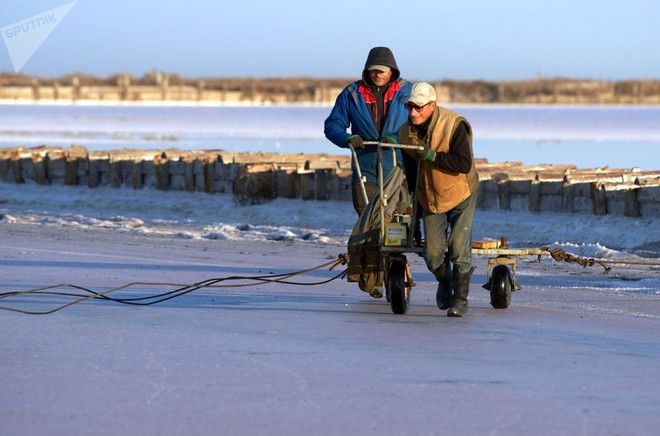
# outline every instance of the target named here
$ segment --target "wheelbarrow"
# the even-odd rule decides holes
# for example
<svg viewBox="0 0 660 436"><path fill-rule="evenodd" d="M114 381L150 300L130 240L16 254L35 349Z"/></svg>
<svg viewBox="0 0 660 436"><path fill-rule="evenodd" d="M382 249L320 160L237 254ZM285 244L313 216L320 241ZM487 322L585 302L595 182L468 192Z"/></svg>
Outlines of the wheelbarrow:
<svg viewBox="0 0 660 436"><path fill-rule="evenodd" d="M423 254L424 242L419 235L419 213L416 192L412 193L408 207L403 211L393 214L391 219L386 219L385 210L389 200L384 192L384 181L382 168L383 148L420 150L424 147L414 145L373 142L365 142L365 145L377 145L378 180L380 208L378 245L384 266L384 284L386 298L391 307L392 312L396 314L405 314L409 307L411 291L415 284L412 278L412 271L405 253ZM525 256L538 256L539 261L546 251L538 248L509 248L505 237L498 241L472 242L472 254L491 256L488 260L487 274L487 283L482 286L490 292L491 306L497 309L505 309L510 306L512 292L522 289L516 278L516 257ZM365 180L360 172L359 165L356 166L364 198L368 200L364 184ZM354 149L350 148L357 163L357 156ZM396 153L392 153L393 159L396 166ZM419 170L416 176L419 187Z"/></svg>
<svg viewBox="0 0 660 436"><path fill-rule="evenodd" d="M420 239L415 240L415 236L418 230L418 208L414 193L402 207L396 207L397 211L386 219L385 212L388 202L395 201L387 197L384 191L383 162L383 149L392 149L393 166L397 165L395 149L403 149L422 150L422 146L367 141L364 145L377 145L377 153L378 181L380 207L379 212L379 229L377 245L383 260L384 270L384 285L386 298L394 314L406 314L409 305L411 290L414 285L411 268L405 253L414 253L421 254L423 250ZM363 178L358 165L356 165L364 199L368 201ZM356 151L351 147L353 157L357 163Z"/></svg>

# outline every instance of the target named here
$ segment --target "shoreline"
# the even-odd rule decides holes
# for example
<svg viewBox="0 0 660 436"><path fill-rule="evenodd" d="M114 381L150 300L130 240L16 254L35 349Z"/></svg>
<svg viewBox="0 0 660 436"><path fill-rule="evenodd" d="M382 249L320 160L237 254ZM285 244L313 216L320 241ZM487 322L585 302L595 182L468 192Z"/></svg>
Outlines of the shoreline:
<svg viewBox="0 0 660 436"><path fill-rule="evenodd" d="M77 74L54 78L24 77L6 77L0 84L0 99L46 99L85 100L89 99L130 101L137 100L243 101L264 102L301 102L311 101L331 104L345 87L358 78L271 77L273 78L233 77L185 78L163 72L150 72L141 77L135 77L127 73L101 78ZM562 104L660 104L660 81L654 79L608 80L553 78L538 78L527 80L508 81L460 80L424 80L435 87L439 101L454 103L539 103ZM406 79L412 82L419 80Z"/></svg>
<svg viewBox="0 0 660 436"><path fill-rule="evenodd" d="M268 102L255 102L233 101L226 102L218 101L202 101L202 102L191 100L138 101L100 100L43 100L35 101L27 99L18 100L0 99L0 105L31 106L97 106L120 107L326 107L331 108L334 103L299 102L301 103L287 102L280 103Z"/></svg>
<svg viewBox="0 0 660 436"><path fill-rule="evenodd" d="M135 101L105 100L63 100L41 99L37 101L29 99L0 99L0 105L11 106L59 106L66 107L70 106L133 107L249 107L261 107L278 108L297 107L332 108L335 102L285 102L223 101L168 100L159 101L155 100ZM631 108L660 109L660 104L645 103L635 103L631 104L621 103L536 103L470 103L438 102L440 106L456 108L527 108L534 109L559 108L586 109Z"/></svg>

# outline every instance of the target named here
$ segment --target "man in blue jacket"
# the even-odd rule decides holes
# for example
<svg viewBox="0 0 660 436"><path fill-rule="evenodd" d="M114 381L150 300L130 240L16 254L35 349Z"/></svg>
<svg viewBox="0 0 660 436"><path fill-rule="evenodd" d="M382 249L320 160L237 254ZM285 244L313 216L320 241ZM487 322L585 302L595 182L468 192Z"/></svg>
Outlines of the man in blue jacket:
<svg viewBox="0 0 660 436"><path fill-rule="evenodd" d="M329 116L325 121L324 133L327 138L339 147L346 148L351 144L356 151L358 162L352 161L353 176L352 180L353 186L352 194L355 211L360 215L366 207L361 191L361 187L356 165L358 165L365 181L367 196L370 200L378 190L377 149L376 145L364 145L365 141L395 142L400 127L407 119L407 112L404 108L404 104L407 100L412 86L408 81L402 79L392 51L386 47L374 47L369 52L362 75L362 79L347 86L339 95ZM385 149L383 155L383 177L387 177L393 166L393 154L398 164L403 160L399 149ZM350 126L350 133L346 132Z"/></svg>

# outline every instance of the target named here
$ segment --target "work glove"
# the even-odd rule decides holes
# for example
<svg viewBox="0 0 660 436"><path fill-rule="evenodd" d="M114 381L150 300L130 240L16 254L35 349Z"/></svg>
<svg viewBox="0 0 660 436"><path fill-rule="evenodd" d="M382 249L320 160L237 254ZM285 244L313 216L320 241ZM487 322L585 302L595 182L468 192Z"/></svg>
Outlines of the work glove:
<svg viewBox="0 0 660 436"><path fill-rule="evenodd" d="M396 144L398 143L397 138L393 136L389 135L387 135L382 138L381 142L385 143Z"/></svg>
<svg viewBox="0 0 660 436"><path fill-rule="evenodd" d="M428 147L428 145L423 144L419 144L424 148L420 150L416 150L416 154L418 159L421 160L426 160L431 161L435 160L436 152Z"/></svg>
<svg viewBox="0 0 660 436"><path fill-rule="evenodd" d="M347 142L351 144L352 145L354 149L360 149L364 148L364 142L362 138L358 135L351 135L347 138Z"/></svg>

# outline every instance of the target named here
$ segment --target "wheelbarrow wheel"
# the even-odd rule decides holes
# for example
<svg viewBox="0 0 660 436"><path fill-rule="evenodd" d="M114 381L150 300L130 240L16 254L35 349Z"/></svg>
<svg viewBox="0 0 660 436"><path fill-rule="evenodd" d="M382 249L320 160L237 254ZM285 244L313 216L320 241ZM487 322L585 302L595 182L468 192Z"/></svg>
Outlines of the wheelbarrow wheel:
<svg viewBox="0 0 660 436"><path fill-rule="evenodd" d="M405 314L409 306L410 292L409 287L406 286L406 265L400 261L393 261L389 263L388 280L388 287L392 312L396 314Z"/></svg>
<svg viewBox="0 0 660 436"><path fill-rule="evenodd" d="M509 307L511 300L511 296L512 288L510 278L510 273L508 267L504 265L498 265L493 268L490 283L490 289L491 305L496 309L505 309Z"/></svg>

